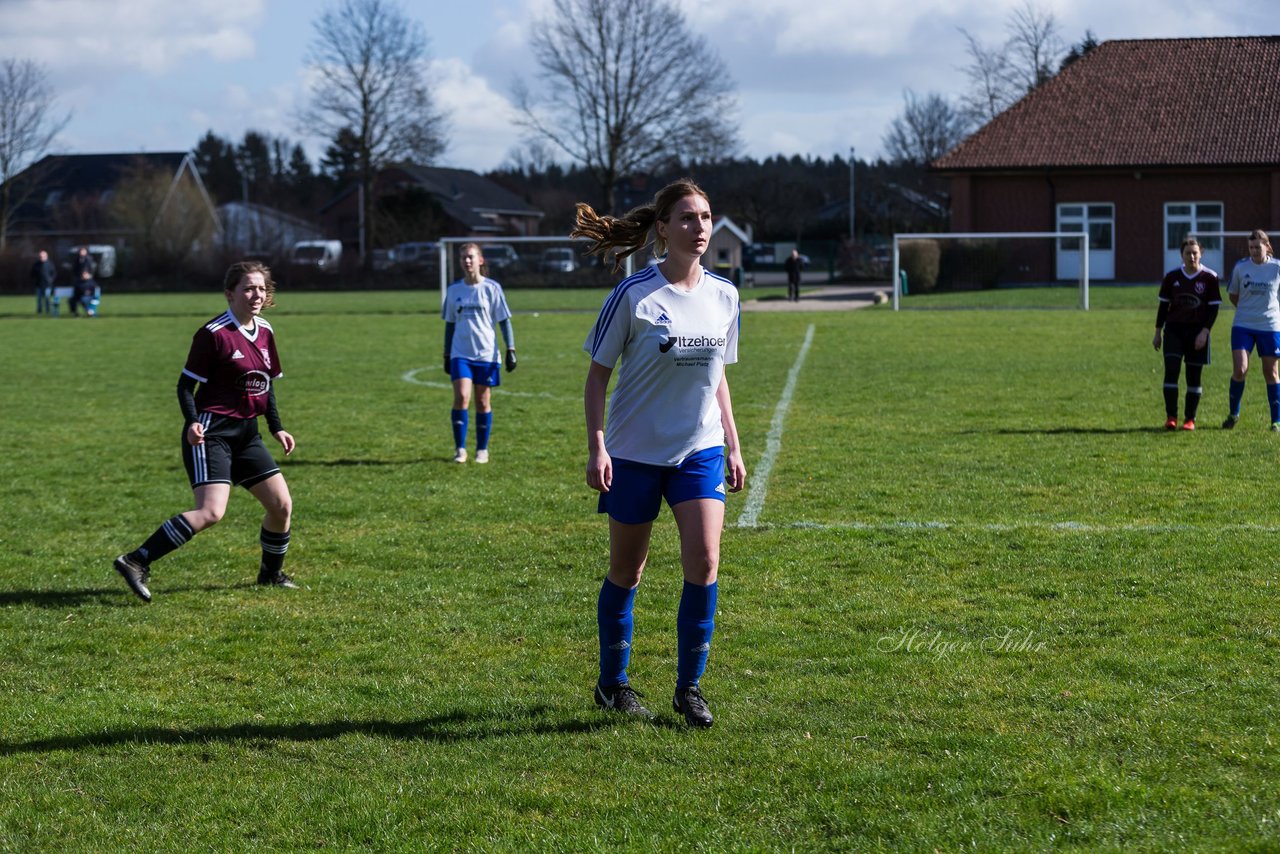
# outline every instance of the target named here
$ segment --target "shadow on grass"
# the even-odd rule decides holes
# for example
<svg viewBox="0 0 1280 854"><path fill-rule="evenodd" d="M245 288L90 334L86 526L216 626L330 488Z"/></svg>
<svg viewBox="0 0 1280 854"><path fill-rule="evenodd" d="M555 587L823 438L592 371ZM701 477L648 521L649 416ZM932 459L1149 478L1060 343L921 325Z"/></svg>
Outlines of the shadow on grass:
<svg viewBox="0 0 1280 854"><path fill-rule="evenodd" d="M121 581L119 587L72 590L22 590L0 591L0 608L28 606L40 608L59 609L89 604L112 605L143 605ZM222 592L235 589L256 587L255 581L250 580L244 582L216 585L163 587L162 592L167 595L182 592Z"/></svg>
<svg viewBox="0 0 1280 854"><path fill-rule="evenodd" d="M297 466L341 467L380 466L404 466L413 465L423 461L419 459L411 460L370 460L350 459L318 460L301 458L288 460L286 466L290 468Z"/></svg>
<svg viewBox="0 0 1280 854"><path fill-rule="evenodd" d="M554 709L544 705L494 715L457 711L431 717L403 721L365 720L269 724L251 723L183 729L158 727L113 730L85 735L69 735L19 742L0 742L0 756L27 753L42 753L128 746L210 744L216 743L235 744L262 742L312 742L336 739L356 734L395 740L449 743L528 735L565 735L588 732L633 723L617 716L601 712L588 718L556 719ZM658 720L649 725L685 728L674 721Z"/></svg>
<svg viewBox="0 0 1280 854"><path fill-rule="evenodd" d="M971 430L961 431L961 434L974 435L985 435L989 434L1004 435L1116 435L1150 433L1175 433L1183 431L1169 431L1163 425L1157 426L1138 426L1115 428L1091 427L1066 427L984 430Z"/></svg>

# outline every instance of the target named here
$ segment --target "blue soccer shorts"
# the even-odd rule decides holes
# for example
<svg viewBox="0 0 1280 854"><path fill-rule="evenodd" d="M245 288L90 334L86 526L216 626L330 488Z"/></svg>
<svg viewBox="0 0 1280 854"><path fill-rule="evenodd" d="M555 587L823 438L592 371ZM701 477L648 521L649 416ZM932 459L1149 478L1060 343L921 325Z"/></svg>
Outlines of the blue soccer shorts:
<svg viewBox="0 0 1280 854"><path fill-rule="evenodd" d="M723 446L696 451L676 466L657 466L616 458L612 460L613 477L609 492L599 495L598 511L623 524L642 524L654 521L658 515L664 498L669 506L696 499L713 499L724 502L726 489L724 478L725 463Z"/></svg>
<svg viewBox="0 0 1280 854"><path fill-rule="evenodd" d="M1259 356L1274 358L1280 357L1280 332L1250 329L1233 326L1231 332L1231 349L1249 352L1256 346Z"/></svg>
<svg viewBox="0 0 1280 854"><path fill-rule="evenodd" d="M450 362L451 379L455 381L462 378L470 379L476 385L495 387L500 386L500 371L498 362L486 362L476 361L459 358L453 358Z"/></svg>

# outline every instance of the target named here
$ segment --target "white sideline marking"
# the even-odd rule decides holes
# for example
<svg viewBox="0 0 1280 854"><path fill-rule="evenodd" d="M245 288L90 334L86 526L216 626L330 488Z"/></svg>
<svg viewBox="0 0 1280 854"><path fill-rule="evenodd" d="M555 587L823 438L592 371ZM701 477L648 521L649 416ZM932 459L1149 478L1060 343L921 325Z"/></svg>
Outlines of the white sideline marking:
<svg viewBox="0 0 1280 854"><path fill-rule="evenodd" d="M783 424L792 399L799 374L812 343L815 327L810 323L796 359L791 368L773 416L767 437L765 450L751 481L745 506L736 523L737 527L755 527L766 498L768 478L777 455L780 449Z"/></svg>
<svg viewBox="0 0 1280 854"><path fill-rule="evenodd" d="M764 528L813 530L818 531L852 530L861 531L900 531L905 530L1006 532L1029 531L1048 531L1072 534L1138 533L1143 534L1218 532L1237 532L1280 533L1280 526L1248 523L1203 525L1189 524L1149 524L1127 523L1103 525L1073 521L1047 522L1030 521L1006 523L988 523L897 520L880 522L843 522L827 523L800 521L758 526Z"/></svg>
<svg viewBox="0 0 1280 854"><path fill-rule="evenodd" d="M452 389L452 383L427 380L418 378L418 374L424 371L433 370L429 368L423 367L408 370L402 374L402 380L410 383L433 388ZM546 392L528 392L510 391L500 386L492 389L492 393L502 395L517 397L541 398L558 401L568 401L574 399L551 394Z"/></svg>

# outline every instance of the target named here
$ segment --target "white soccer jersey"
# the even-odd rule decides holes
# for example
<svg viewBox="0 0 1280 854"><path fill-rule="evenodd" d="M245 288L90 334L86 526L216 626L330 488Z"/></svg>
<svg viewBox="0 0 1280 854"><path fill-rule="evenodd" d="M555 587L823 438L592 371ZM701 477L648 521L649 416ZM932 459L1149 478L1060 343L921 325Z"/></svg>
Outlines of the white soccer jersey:
<svg viewBox="0 0 1280 854"><path fill-rule="evenodd" d="M1280 261L1272 257L1261 264L1256 264L1247 257L1237 263L1232 273L1227 293L1239 295L1233 326L1259 331L1280 331Z"/></svg>
<svg viewBox="0 0 1280 854"><path fill-rule="evenodd" d="M500 357L497 341L496 324L511 318L502 288L495 280L485 278L475 285L469 285L463 280L456 281L447 288L445 303L442 308L442 316L445 321L455 323L455 328L450 357L482 362L498 362Z"/></svg>
<svg viewBox="0 0 1280 854"><path fill-rule="evenodd" d="M726 364L737 362L739 296L731 281L703 270L700 283L690 292L671 286L655 265L622 281L609 295L583 348L595 362L612 369L621 358L621 365L609 405L604 444L610 456L652 465L677 465L694 452L725 444L720 408L715 396Z"/></svg>

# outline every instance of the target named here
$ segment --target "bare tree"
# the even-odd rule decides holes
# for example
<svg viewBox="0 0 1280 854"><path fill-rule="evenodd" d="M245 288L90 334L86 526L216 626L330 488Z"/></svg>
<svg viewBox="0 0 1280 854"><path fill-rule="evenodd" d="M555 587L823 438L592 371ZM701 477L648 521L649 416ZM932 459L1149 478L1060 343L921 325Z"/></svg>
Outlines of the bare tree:
<svg viewBox="0 0 1280 854"><path fill-rule="evenodd" d="M967 116L976 124L983 124L993 119L1016 99L1010 81L1009 58L1002 47L990 47L983 44L961 27L960 31L966 40L969 63L963 69L969 81L969 89L961 98L961 107Z"/></svg>
<svg viewBox="0 0 1280 854"><path fill-rule="evenodd" d="M967 136L969 124L965 116L942 96L934 92L918 98L912 90L904 90L904 111L890 123L890 127L882 142L890 160L899 164L925 165L943 155Z"/></svg>
<svg viewBox="0 0 1280 854"><path fill-rule="evenodd" d="M518 121L534 139L543 139L591 172L601 190L605 210L614 211L616 182L628 175L670 164L716 159L731 155L737 144L735 89L719 56L705 40L691 32L679 7L668 0L554 0L551 13L534 24L530 42L540 70L541 91L537 93L518 83L514 95L521 115Z"/></svg>
<svg viewBox="0 0 1280 854"><path fill-rule="evenodd" d="M16 186L12 179L45 154L53 140L69 121L71 115L59 116L53 113L53 93L44 67L30 60L4 59L0 64L0 253L5 249L12 215L24 201L36 182L27 180L22 186Z"/></svg>
<svg viewBox="0 0 1280 854"><path fill-rule="evenodd" d="M959 29L965 39L968 63L962 68L969 81L969 90L962 98L963 110L974 122L983 123L990 121L1022 97L1052 77L1059 65L1064 49L1056 19L1051 10L1041 7L1033 0L1024 0L1023 4L1011 12L1006 21L1007 38L1003 44L992 46L984 44L965 29Z"/></svg>
<svg viewBox="0 0 1280 854"><path fill-rule="evenodd" d="M362 189L362 249L373 249L373 184L378 171L393 162L406 159L427 165L445 149L446 124L444 115L437 110L427 84L428 41L422 27L408 16L394 0L342 0L315 23L315 35L306 59L315 76L309 107L300 115L307 132L333 138L345 130L353 135L357 159L357 177Z"/></svg>
<svg viewBox="0 0 1280 854"><path fill-rule="evenodd" d="M1032 0L1024 0L1022 5L1010 13L1006 25L1009 35L1007 46L1014 59L1010 67L1021 90L1020 95L1031 91L1052 77L1064 52L1063 42L1059 34L1056 18L1051 10L1038 5Z"/></svg>

